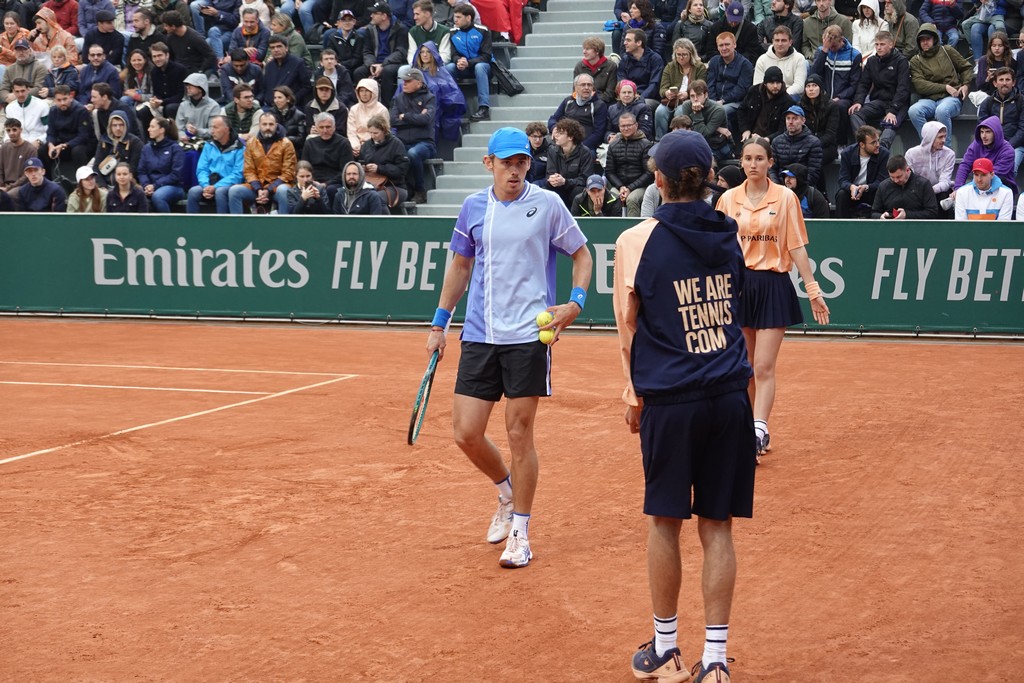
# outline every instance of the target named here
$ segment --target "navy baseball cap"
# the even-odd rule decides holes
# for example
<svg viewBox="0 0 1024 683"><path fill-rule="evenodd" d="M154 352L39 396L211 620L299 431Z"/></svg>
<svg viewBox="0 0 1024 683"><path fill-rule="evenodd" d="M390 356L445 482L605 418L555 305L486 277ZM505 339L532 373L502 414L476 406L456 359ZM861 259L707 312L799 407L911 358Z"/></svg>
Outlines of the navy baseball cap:
<svg viewBox="0 0 1024 683"><path fill-rule="evenodd" d="M28 40L22 38L15 41L13 45L13 49L31 49L31 45Z"/></svg>
<svg viewBox="0 0 1024 683"><path fill-rule="evenodd" d="M44 169L43 163L40 159L36 157L32 157L25 161L24 169L36 168L39 169Z"/></svg>
<svg viewBox="0 0 1024 683"><path fill-rule="evenodd" d="M794 105L786 110L785 114L793 114L801 117L806 118L804 110L800 106Z"/></svg>
<svg viewBox="0 0 1024 683"><path fill-rule="evenodd" d="M703 135L694 131L676 130L667 134L656 144L650 150L650 155L655 161L656 168L665 176L673 180L679 180L681 170L688 168L695 167L701 170L702 176L706 176L712 165L712 152Z"/></svg>
<svg viewBox="0 0 1024 683"><path fill-rule="evenodd" d="M738 0L734 0L727 6L726 13L727 20L731 22L740 22L744 17L745 9L742 3Z"/></svg>
<svg viewBox="0 0 1024 683"><path fill-rule="evenodd" d="M499 158L506 159L519 154L531 155L531 148L528 137L524 131L514 127L505 127L499 129L492 134L488 144L488 155L493 155Z"/></svg>
<svg viewBox="0 0 1024 683"><path fill-rule="evenodd" d="M594 174L588 177L586 185L586 190L589 190L599 188L604 189L605 185L604 178L600 175Z"/></svg>

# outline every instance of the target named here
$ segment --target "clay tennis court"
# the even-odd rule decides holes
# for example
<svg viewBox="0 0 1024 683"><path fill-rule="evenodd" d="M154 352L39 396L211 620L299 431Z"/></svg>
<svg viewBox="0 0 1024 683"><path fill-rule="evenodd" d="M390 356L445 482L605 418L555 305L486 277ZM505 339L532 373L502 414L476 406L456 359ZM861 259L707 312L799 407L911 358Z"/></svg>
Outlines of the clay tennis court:
<svg viewBox="0 0 1024 683"><path fill-rule="evenodd" d="M541 474L531 531L536 560L523 571L498 568L500 548L482 542L496 494L453 445L449 424L457 344L440 366L423 431L414 447L405 444L410 409L426 359L424 330L0 318L0 639L0 681L630 681L629 656L651 633L639 447L622 422L621 371L613 334L568 332L555 347L554 397L542 403L538 426ZM740 567L729 647L735 681L854 681L1020 680L1024 662L1024 546L1021 542L1024 345L793 339L782 346L771 452L758 471L755 518L735 524ZM701 652L704 622L699 611L699 552L693 525L684 525L686 555L680 626L683 655L689 665ZM504 445L497 420L491 436Z"/></svg>

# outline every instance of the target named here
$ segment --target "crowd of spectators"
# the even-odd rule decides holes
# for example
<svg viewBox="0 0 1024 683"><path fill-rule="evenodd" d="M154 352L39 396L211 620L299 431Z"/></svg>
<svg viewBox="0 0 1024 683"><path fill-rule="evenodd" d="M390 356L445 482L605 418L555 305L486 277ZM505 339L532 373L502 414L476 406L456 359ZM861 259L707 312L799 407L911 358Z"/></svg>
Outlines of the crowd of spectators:
<svg viewBox="0 0 1024 683"><path fill-rule="evenodd" d="M644 168L651 144L676 127L694 129L707 139L720 170L734 167L741 142L754 135L769 139L774 157L771 178L798 191L806 217L938 218L1010 218L1019 193L1015 180L1024 154L1024 61L1016 59L1009 34L1020 30L1021 7L1005 0L912 0L910 9L902 0L830 0L660 0L619 0L604 28L610 32L612 55L599 36L584 40L582 59L574 68L574 89L547 121L557 150L568 118L583 126L582 150L571 149L576 158L595 158L593 164L579 164L576 178L566 177L563 166L554 174L550 167L533 181L555 187L576 215L647 215L642 198L652 179L642 174L620 173L624 161L629 169ZM978 122L971 139L955 140L953 122L969 103L978 109ZM915 131L917 141L904 154L889 154L900 128ZM838 163L838 191L825 198L827 165ZM603 196L595 178L604 179ZM543 131L538 121L531 134Z"/></svg>
<svg viewBox="0 0 1024 683"><path fill-rule="evenodd" d="M463 120L489 120L492 38L473 5L455 0L404 0L392 6L385 0L203 0L135 3L104 0L18 0L4 13L0 44L0 110L4 133L0 154L0 209L80 212L170 212L180 205L188 212L384 214L403 210L404 201L426 202L425 161L436 154L438 141L459 139ZM478 109L468 113L462 84L475 83Z"/></svg>
<svg viewBox="0 0 1024 683"><path fill-rule="evenodd" d="M180 0L151 5L92 0L22 0L4 14L0 43L0 94L5 136L0 152L0 205L33 210L45 200L68 210L170 211L181 202L189 212L338 213L397 211L406 200L426 202L425 164L443 139L458 140L463 122L489 120L494 32L483 25L476 6L458 1L338 0ZM579 215L642 215L653 176L647 167L650 147L671 128L690 128L706 136L721 171L733 166L741 143L752 135L769 139L773 155L772 180L798 188L808 217L821 217L827 165L838 163L839 189L823 203L837 217L916 218L919 198L926 216L1003 217L1001 198L1007 195L1011 213L1018 194L1016 176L1024 156L1024 59L1016 60L1010 34L1020 30L1021 7L1001 0L864 0L617 0L606 24L612 51L598 35L585 38L570 92L550 115L526 128L535 156L529 179L557 193ZM978 110L978 124L970 140L955 140L953 122L969 100ZM918 142L901 155L888 153L901 127L914 129ZM474 83L477 107L469 113L461 85ZM930 183L934 207L920 194L921 180ZM594 185L595 176L604 180L603 196Z"/></svg>

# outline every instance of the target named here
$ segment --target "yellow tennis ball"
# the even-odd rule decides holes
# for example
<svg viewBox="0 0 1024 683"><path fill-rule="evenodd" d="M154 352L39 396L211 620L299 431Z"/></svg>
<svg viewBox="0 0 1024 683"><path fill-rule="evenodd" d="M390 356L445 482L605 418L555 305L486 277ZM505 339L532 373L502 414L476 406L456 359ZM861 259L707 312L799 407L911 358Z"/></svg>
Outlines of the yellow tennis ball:
<svg viewBox="0 0 1024 683"><path fill-rule="evenodd" d="M544 311L537 315L536 320L538 327L542 327L549 324L553 321L553 316L549 311Z"/></svg>
<svg viewBox="0 0 1024 683"><path fill-rule="evenodd" d="M555 338L554 330L550 329L545 330L540 330L538 336L540 341L545 344L552 344Z"/></svg>

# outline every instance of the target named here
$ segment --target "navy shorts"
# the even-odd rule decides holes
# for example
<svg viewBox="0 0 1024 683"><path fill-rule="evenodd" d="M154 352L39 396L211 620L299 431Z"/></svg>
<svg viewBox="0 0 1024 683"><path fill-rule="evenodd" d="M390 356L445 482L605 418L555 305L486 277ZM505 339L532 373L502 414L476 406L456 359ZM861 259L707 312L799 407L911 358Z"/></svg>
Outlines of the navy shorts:
<svg viewBox="0 0 1024 683"><path fill-rule="evenodd" d="M768 329L783 328L802 323L803 317L796 291L789 274L772 271L747 269L744 274L744 283L739 302L738 321L742 327L757 329Z"/></svg>
<svg viewBox="0 0 1024 683"><path fill-rule="evenodd" d="M708 519L725 520L731 517L752 517L756 448L751 406L746 390L734 391L683 403L653 405L645 402L641 415L640 432L645 478L644 514L685 520L693 514Z"/></svg>
<svg viewBox="0 0 1024 683"><path fill-rule="evenodd" d="M550 396L551 347L538 341L519 344L501 345L462 341L461 355L455 389L455 393L489 401L499 401L503 395L512 398L540 396Z"/></svg>

